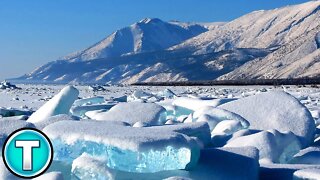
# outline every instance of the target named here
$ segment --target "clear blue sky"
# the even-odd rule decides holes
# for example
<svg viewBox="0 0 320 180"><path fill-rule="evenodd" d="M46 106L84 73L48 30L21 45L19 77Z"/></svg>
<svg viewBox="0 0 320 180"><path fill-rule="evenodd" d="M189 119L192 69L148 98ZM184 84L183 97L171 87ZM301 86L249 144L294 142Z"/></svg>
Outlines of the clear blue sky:
<svg viewBox="0 0 320 180"><path fill-rule="evenodd" d="M0 80L6 78L19 76L29 72L39 66L75 51L85 48L100 40L119 28L129 25L146 17L155 17L165 20L174 20L194 22L205 22L228 21L255 10L266 9L270 9L291 4L306 2L306 0L0 0Z"/></svg>

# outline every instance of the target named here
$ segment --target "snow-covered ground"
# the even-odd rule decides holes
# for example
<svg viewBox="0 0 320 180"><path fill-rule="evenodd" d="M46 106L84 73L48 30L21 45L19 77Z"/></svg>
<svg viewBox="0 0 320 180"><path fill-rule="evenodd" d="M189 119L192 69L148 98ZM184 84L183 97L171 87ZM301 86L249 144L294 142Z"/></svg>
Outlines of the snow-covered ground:
<svg viewBox="0 0 320 180"><path fill-rule="evenodd" d="M140 90L151 93L156 93L164 91L165 89L169 89L179 96L193 96L217 98L239 98L256 94L266 90L277 91L286 91L302 101L302 103L312 110L316 109L318 101L320 98L320 88L315 88L308 85L304 87L299 86L185 86L177 86L173 87L159 86L102 86L107 90L103 91L95 91L89 86L78 86L74 86L80 91L79 98L83 98L97 96L103 96L106 101L123 96L130 96L134 91ZM28 106L28 109L35 110L37 109L61 90L66 85L29 85L19 84L21 85L16 85L22 89L14 89L0 90L0 107L7 107L20 108L24 106ZM320 107L320 100L319 105Z"/></svg>
<svg viewBox="0 0 320 180"><path fill-rule="evenodd" d="M241 179L280 179L319 178L320 170L320 120L320 88L308 86L304 87L292 86L194 86L190 87L138 86L84 86L46 85L24 85L20 84L16 87L6 83L0 90L0 143L3 144L4 140L13 130L24 127L34 127L40 129L48 135L54 146L54 161L48 173L42 177L48 179L69 179L73 177L81 179ZM15 179L10 174L0 162L0 179Z"/></svg>

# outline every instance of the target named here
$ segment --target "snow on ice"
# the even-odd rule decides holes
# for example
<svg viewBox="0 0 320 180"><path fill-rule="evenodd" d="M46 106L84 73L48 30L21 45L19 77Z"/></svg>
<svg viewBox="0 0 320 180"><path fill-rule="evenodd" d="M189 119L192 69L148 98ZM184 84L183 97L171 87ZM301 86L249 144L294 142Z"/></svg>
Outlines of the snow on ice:
<svg viewBox="0 0 320 180"><path fill-rule="evenodd" d="M12 91L4 90L0 92L0 96L9 99L17 96L28 101L8 101L7 107L1 108L4 116L0 120L0 142L3 143L6 137L14 130L24 127L33 127L43 130L50 138L54 146L54 164L60 164L49 170L42 178L58 179L62 177L74 177L80 179L124 179L130 177L134 179L167 179L256 179L260 177L267 178L280 176L289 179L310 175L309 169L319 168L319 132L316 128L317 113L320 109L318 101L320 90L315 88L306 88L286 87L284 93L282 87L267 87L262 92L261 87L222 87L214 88L188 87L186 92L186 87L161 87L107 86L105 91L90 91L84 86L68 87L39 85L39 88L32 85L21 85L22 89ZM1 177L11 178L10 172L1 171ZM32 97L27 92L38 95L36 99ZM33 108L21 109L21 105ZM193 92L202 92L197 94Z"/></svg>
<svg viewBox="0 0 320 180"><path fill-rule="evenodd" d="M239 137L235 139L228 142L224 147L245 147L249 146L256 147L259 151L259 155L260 161L265 162L285 163L289 161L295 153L297 153L301 149L300 144L296 136L291 133L283 134L275 130L270 132L268 131L264 131L250 135Z"/></svg>
<svg viewBox="0 0 320 180"><path fill-rule="evenodd" d="M320 166L320 147L308 147L308 148L301 150L299 153L295 154L293 158L290 162L293 164L319 164Z"/></svg>
<svg viewBox="0 0 320 180"><path fill-rule="evenodd" d="M0 142L1 148L2 150L2 146L6 138L14 131L18 129L25 128L34 128L35 126L31 123L29 123L23 120L18 120L14 119L8 120L1 120L0 118Z"/></svg>
<svg viewBox="0 0 320 180"><path fill-rule="evenodd" d="M299 170L295 172L294 172L293 176L294 175L293 179L298 180L313 179L317 180L315 179L320 179L320 168L315 168L311 169L307 169Z"/></svg>
<svg viewBox="0 0 320 180"><path fill-rule="evenodd" d="M224 104L218 107L228 110L237 114L249 121L251 129L266 130L274 129L283 132L290 131L299 137L300 141L303 146L308 146L313 140L315 132L315 123L309 110L303 105L295 98L287 93L283 92L267 92L265 93L261 93L257 95L248 97L235 101Z"/></svg>
<svg viewBox="0 0 320 180"><path fill-rule="evenodd" d="M87 153L92 155L105 156L108 167L119 170L134 172L155 172L167 170L184 169L195 166L200 154L200 147L195 138L173 131L164 127L156 127L134 128L129 126L125 126L110 122L104 121L61 121L45 127L44 131L52 140L55 151L55 160L70 161L74 160L83 153ZM171 125L175 127L180 125Z"/></svg>
<svg viewBox="0 0 320 180"><path fill-rule="evenodd" d="M63 88L60 93L55 96L44 105L40 108L34 113L33 113L27 121L32 123L44 121L48 117L60 114L68 114L71 107L74 102L78 97L79 93L77 89L71 86L66 86L68 87Z"/></svg>
<svg viewBox="0 0 320 180"><path fill-rule="evenodd" d="M106 159L102 157L98 157L92 156L86 153L83 153L83 154L74 160L72 164L72 172L77 178L82 179L114 179L114 176L115 170L112 169L106 166L105 165Z"/></svg>
<svg viewBox="0 0 320 180"><path fill-rule="evenodd" d="M113 107L108 111L104 112L99 112L89 118L102 121L117 121L126 122L133 125L134 124L138 122L147 123L145 124L154 125L162 125L166 122L165 115L165 109L161 106L154 103L128 102L130 103L120 103Z"/></svg>

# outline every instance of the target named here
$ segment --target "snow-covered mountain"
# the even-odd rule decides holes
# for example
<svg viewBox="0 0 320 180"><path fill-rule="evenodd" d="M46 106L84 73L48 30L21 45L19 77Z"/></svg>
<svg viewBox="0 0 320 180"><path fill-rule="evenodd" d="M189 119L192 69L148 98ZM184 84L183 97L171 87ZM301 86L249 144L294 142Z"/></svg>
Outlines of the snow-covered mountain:
<svg viewBox="0 0 320 180"><path fill-rule="evenodd" d="M123 55L145 52L162 50L178 44L190 38L200 34L208 30L206 26L193 23L175 23L165 22L159 19L155 18L147 18L140 21L129 26L116 31L106 38L102 40L94 45L82 51L74 53L61 59L72 60L88 60L105 58L116 57Z"/></svg>
<svg viewBox="0 0 320 180"><path fill-rule="evenodd" d="M306 3L297 5L289 6L272 10L261 10L252 12L213 30L203 33L180 44L170 48L173 50L180 50L193 51L198 54L201 54L211 52L215 52L228 49L237 48L274 48L285 44L311 30L317 27L320 23L320 1L311 1Z"/></svg>
<svg viewBox="0 0 320 180"><path fill-rule="evenodd" d="M318 26L284 45L280 48L263 58L256 59L247 63L243 65L231 72L219 78L220 80L241 79L252 79L250 78L258 79L256 78L265 79L274 79L295 78L312 77L316 77L320 75L320 24Z"/></svg>
<svg viewBox="0 0 320 180"><path fill-rule="evenodd" d="M198 23L164 22L158 19L145 19L130 26L117 31L103 40L87 49L41 66L31 73L16 79L22 81L67 83L66 82L115 83L127 83L159 81L177 81L198 80L267 78L294 78L310 76L314 77L320 74L319 56L320 42L320 1L310 1L306 3L265 11L257 11L253 12L227 23Z"/></svg>
<svg viewBox="0 0 320 180"><path fill-rule="evenodd" d="M152 82L175 81L198 80L207 80L214 79L226 73L231 71L249 61L259 57L264 57L270 51L257 49L238 49L200 55L190 55L183 53L179 53L168 51L163 51L146 53L142 53L106 59L99 59L88 61L74 61L60 60L51 62L37 69L31 73L17 79L15 80L26 80L30 82L37 82L48 83L52 82L59 83L77 82L90 83L120 83L129 84L137 82Z"/></svg>

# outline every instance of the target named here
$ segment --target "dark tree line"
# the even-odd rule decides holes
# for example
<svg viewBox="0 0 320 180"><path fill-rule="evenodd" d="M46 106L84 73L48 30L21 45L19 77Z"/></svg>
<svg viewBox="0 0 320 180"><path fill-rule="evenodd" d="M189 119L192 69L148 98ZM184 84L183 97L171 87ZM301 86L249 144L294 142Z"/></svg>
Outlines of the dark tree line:
<svg viewBox="0 0 320 180"><path fill-rule="evenodd" d="M289 79L253 79L247 80L249 79L231 80L222 80L216 81L218 80L206 81L193 81L173 82L141 82L132 84L132 85L143 86L202 86L223 85L227 86L242 85L269 85L273 86L282 85L315 85L320 84L320 77L315 77L317 78L309 78Z"/></svg>

